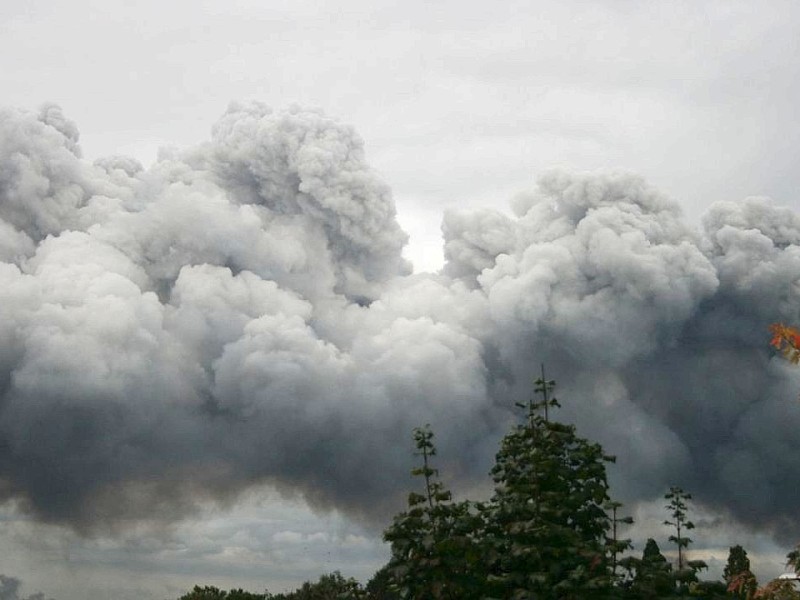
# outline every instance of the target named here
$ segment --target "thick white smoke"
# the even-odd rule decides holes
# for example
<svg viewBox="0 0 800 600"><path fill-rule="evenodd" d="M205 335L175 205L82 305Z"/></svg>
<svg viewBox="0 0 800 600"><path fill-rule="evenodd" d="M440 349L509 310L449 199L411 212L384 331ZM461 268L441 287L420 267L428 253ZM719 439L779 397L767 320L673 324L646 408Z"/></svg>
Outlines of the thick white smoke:
<svg viewBox="0 0 800 600"><path fill-rule="evenodd" d="M786 471L798 468L799 408L791 404L800 384L794 372L769 355L766 324L800 317L800 217L761 198L714 205L699 232L686 225L676 204L632 174L547 174L535 190L514 200L515 218L489 210L447 213L443 225L447 263L440 274L410 275L390 193L365 163L362 143L352 129L317 112L294 109L279 113L253 103L231 106L202 147L164 153L148 170L131 158L113 157L89 163L80 157L77 128L53 105L36 112L0 111L0 492L42 520L65 523L83 531L108 530L141 520L172 520L188 514L197 498L225 499L259 482L302 493L316 507L336 507L373 523L384 524L406 489L410 430L423 422L433 424L447 471L465 485L484 479L496 442L508 426L515 401L527 397L541 361L559 381L564 416L620 457L613 476L617 494L628 501L658 497L669 484L682 484L709 506L761 525L778 525L792 515Z"/></svg>

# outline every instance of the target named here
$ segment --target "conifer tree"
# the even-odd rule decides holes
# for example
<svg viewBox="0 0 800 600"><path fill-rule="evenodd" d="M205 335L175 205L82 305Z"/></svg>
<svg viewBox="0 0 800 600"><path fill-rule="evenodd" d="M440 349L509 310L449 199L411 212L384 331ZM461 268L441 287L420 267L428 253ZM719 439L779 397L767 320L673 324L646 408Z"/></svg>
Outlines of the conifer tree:
<svg viewBox="0 0 800 600"><path fill-rule="evenodd" d="M750 571L750 562L747 553L741 545L737 545L729 548L729 554L726 565L723 571L723 577L726 581L745 571Z"/></svg>
<svg viewBox="0 0 800 600"><path fill-rule="evenodd" d="M633 575L629 592L625 597L648 599L671 595L674 589L674 580L671 566L660 550L659 546L654 539L648 538L640 560L629 556L620 563Z"/></svg>
<svg viewBox="0 0 800 600"><path fill-rule="evenodd" d="M535 382L535 390L542 400L528 402L525 423L515 427L502 441L492 473L496 486L494 495L485 509L491 598L557 600L599 597L610 589L611 576L605 543L610 521L603 507L609 499L605 463L614 460L603 452L602 447L577 436L574 427L549 420L549 409L560 405L550 394L556 382L546 380L542 369L542 377Z"/></svg>
<svg viewBox="0 0 800 600"><path fill-rule="evenodd" d="M746 552L740 544L730 548L726 565L723 571L723 578L726 584L729 593L743 600L748 600L753 597L758 586L757 581L750 568L750 562Z"/></svg>
<svg viewBox="0 0 800 600"><path fill-rule="evenodd" d="M438 471L432 465L432 459L436 454L432 432L428 425L414 430L415 454L421 458L421 464L412 470L412 474L424 480L423 493L413 492L409 494L407 511L396 516L392 524L384 533L384 540L391 543L392 556L386 568L391 587L402 598L412 600L467 600L480 597L484 580L477 540L482 528L478 511L470 502L453 503L451 494L440 481Z"/></svg>

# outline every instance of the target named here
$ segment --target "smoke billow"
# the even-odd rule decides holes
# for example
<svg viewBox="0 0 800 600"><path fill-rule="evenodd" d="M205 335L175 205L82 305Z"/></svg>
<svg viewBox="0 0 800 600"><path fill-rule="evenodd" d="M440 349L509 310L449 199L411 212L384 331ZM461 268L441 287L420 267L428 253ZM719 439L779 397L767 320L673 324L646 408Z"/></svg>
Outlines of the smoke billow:
<svg viewBox="0 0 800 600"><path fill-rule="evenodd" d="M800 408L792 404L800 384L796 372L771 356L766 344L767 323L800 319L800 217L762 198L715 204L698 231L684 223L678 206L634 175L550 173L513 202L514 218L491 210L446 213L444 223L446 265L440 274L412 275L401 253L407 238L398 225L390 192L365 163L362 143L352 129L320 113L295 109L279 112L253 104L230 106L204 145L183 151L164 151L150 169L125 156L87 162L80 157L77 128L52 104L35 113L0 111L0 492L43 521L63 523L85 532L114 529L136 521L172 521L188 514L198 499L225 500L258 483L301 494L316 508L337 508L369 522L384 523L407 486L410 429L428 421L434 426L446 470L464 484L481 480L517 399L527 398L540 361L559 382L565 417L616 454L615 492L629 502L655 498L670 484L680 483L707 505L747 523L795 534L789 477L800 465Z"/></svg>
<svg viewBox="0 0 800 600"><path fill-rule="evenodd" d="M44 594L40 592L23 597L20 596L19 589L21 585L21 581L17 578L0 574L0 600L46 600Z"/></svg>

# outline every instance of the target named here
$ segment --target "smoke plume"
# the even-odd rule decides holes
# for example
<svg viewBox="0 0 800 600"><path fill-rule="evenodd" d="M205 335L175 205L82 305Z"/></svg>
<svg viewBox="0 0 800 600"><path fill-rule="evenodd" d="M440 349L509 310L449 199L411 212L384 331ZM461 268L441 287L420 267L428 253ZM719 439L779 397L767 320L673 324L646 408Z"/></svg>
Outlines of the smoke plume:
<svg viewBox="0 0 800 600"><path fill-rule="evenodd" d="M21 585L21 581L17 578L0 574L0 600L46 600L44 594L40 592L26 596L24 598L19 595L19 589Z"/></svg>
<svg viewBox="0 0 800 600"><path fill-rule="evenodd" d="M442 465L457 487L483 481L498 440L513 419L514 402L528 397L541 362L558 382L562 417L619 456L612 475L615 494L629 503L658 497L674 483L691 490L699 502L744 523L797 536L790 474L800 471L799 375L769 352L766 327L771 321L800 321L800 217L766 199L752 198L712 205L700 231L686 224L677 204L631 173L550 173L540 177L534 190L513 200L513 217L492 210L446 213L443 223L446 263L440 274L412 274L401 253L407 238L397 223L391 193L365 162L362 142L352 129L316 111L274 111L256 103L231 106L214 128L209 143L182 151L164 151L149 169L128 157L82 160L77 127L57 108L0 111L0 497L17 500L34 517L92 534L143 521L169 522L188 515L198 499L224 501L259 483L302 494L314 507L339 509L368 523L384 525L408 488L410 429L428 421L437 433Z"/></svg>

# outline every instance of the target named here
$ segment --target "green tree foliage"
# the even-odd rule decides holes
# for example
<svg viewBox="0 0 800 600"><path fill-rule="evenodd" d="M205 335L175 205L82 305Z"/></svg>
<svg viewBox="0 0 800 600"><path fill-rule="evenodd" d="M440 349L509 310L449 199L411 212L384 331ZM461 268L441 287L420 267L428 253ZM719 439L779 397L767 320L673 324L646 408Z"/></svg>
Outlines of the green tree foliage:
<svg viewBox="0 0 800 600"><path fill-rule="evenodd" d="M192 591L180 597L179 600L225 600L227 596L227 592L221 590L213 586L205 586L201 588L200 586L195 586Z"/></svg>
<svg viewBox="0 0 800 600"><path fill-rule="evenodd" d="M412 475L422 478L424 482L423 493L412 492L408 499L409 508L395 517L393 523L384 533L384 540L391 544L392 555L387 570L392 589L405 599L461 599L478 598L485 578L481 566L481 551L477 544L483 528L477 508L470 502L453 503L451 494L439 480L438 471L432 465L432 459L436 454L432 432L428 426L414 430L416 453L421 459L421 464L412 471Z"/></svg>
<svg viewBox="0 0 800 600"><path fill-rule="evenodd" d="M729 595L734 596L743 600L750 600L754 595L758 586L756 579L750 568L750 562L746 552L741 545L730 547L727 562L723 572L723 578L726 584Z"/></svg>
<svg viewBox="0 0 800 600"><path fill-rule="evenodd" d="M392 588L392 579L388 565L378 570L369 581L366 585L365 589L368 600L400 600L399 593Z"/></svg>
<svg viewBox="0 0 800 600"><path fill-rule="evenodd" d="M603 506L607 511L611 511L611 516L610 520L611 526L611 535L606 538L606 544L611 557L611 568L612 576L616 581L617 575L618 555L627 550L632 549L631 539L620 539L618 536L618 524L633 524L633 518L629 516L618 516L617 511L624 505L617 501L609 501Z"/></svg>
<svg viewBox="0 0 800 600"><path fill-rule="evenodd" d="M547 409L559 405L550 395L555 382L545 380L544 375L536 381L536 391L543 399L527 403L527 422L514 428L502 441L492 473L496 485L494 495L484 511L487 528L487 555L490 573L489 584L490 596L511 599L535 598L543 600L597 597L610 589L611 575L605 543L610 521L603 507L609 501L605 464L614 459L605 454L600 446L577 436L574 427L550 421Z"/></svg>
<svg viewBox="0 0 800 600"><path fill-rule="evenodd" d="M368 596L366 592L355 579L343 577L339 571L328 574L322 575L316 583L304 582L301 587L292 592L273 594L268 592L262 593L247 592L242 589L232 589L227 592L213 586L195 586L192 591L180 597L179 600L394 600L390 598L383 598L379 596Z"/></svg>
<svg viewBox="0 0 800 600"><path fill-rule="evenodd" d="M180 597L179 600L270 600L272 597L266 594L258 594L245 591L241 589L233 589L227 592L213 586L195 586L192 591Z"/></svg>
<svg viewBox="0 0 800 600"><path fill-rule="evenodd" d="M294 592L254 594L240 589L226 592L212 586L196 587L178 600L568 600L702 598L718 600L733 596L745 600L800 600L791 582L777 579L759 590L746 553L740 546L731 547L723 582L697 581L697 571L707 567L703 561L686 560L684 552L692 541L685 533L695 526L688 518L690 494L675 486L665 495L670 518L663 523L675 529L669 540L678 546L677 570L666 560L655 540L649 538L640 559L630 555L618 560L618 555L631 548L630 540L618 538L617 525L633 523L632 517L617 516L621 503L609 501L605 464L615 459L605 454L601 446L578 436L574 427L550 420L550 409L560 406L551 393L556 382L545 380L544 371L535 384L536 397L520 407L526 409L525 419L503 438L491 474L496 487L488 503L456 502L440 480L434 461L437 453L430 426L414 429L415 454L420 462L411 472L420 483L418 491L409 493L407 510L398 514L383 535L392 550L389 563L375 574L365 588L337 572L322 576L316 583L307 582ZM789 565L800 572L800 546L787 556ZM628 573L624 578L618 578L617 565Z"/></svg>
<svg viewBox="0 0 800 600"><path fill-rule="evenodd" d="M306 582L295 591L286 594L268 595L264 600L361 600L366 598L366 594L362 587L354 578L344 578L338 570L330 574L322 575L316 583Z"/></svg>
<svg viewBox="0 0 800 600"><path fill-rule="evenodd" d="M629 590L625 597L648 599L669 596L674 592L675 584L671 566L660 550L659 546L653 538L648 538L641 559L630 557L622 560L620 564L630 572L631 578Z"/></svg>
<svg viewBox="0 0 800 600"><path fill-rule="evenodd" d="M261 594L248 592L240 588L236 589L231 589L228 593L226 600L270 600L270 595L266 593Z"/></svg>
<svg viewBox="0 0 800 600"><path fill-rule="evenodd" d="M750 570L750 562L747 553L741 545L737 545L729 548L729 554L726 565L723 571L723 577L726 581L730 581L734 577L742 573Z"/></svg>

